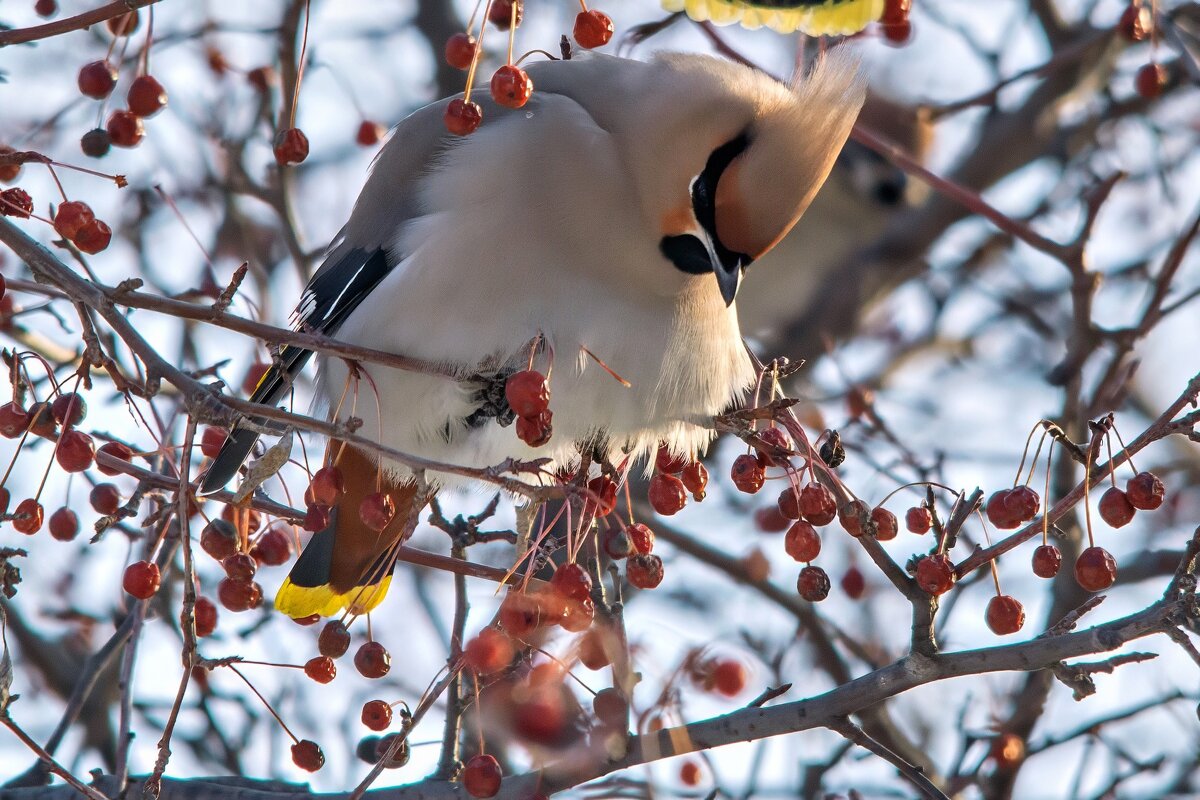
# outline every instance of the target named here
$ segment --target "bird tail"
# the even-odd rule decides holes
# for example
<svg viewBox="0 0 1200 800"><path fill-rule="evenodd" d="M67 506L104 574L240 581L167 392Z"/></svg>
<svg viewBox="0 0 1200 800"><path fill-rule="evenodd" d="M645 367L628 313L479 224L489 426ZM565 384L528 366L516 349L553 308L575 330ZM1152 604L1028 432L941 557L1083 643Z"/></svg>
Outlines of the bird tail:
<svg viewBox="0 0 1200 800"><path fill-rule="evenodd" d="M240 423L236 423L207 472L198 494L204 496L218 492L230 482L250 454L259 437L258 432ZM287 392L296 376L312 355L311 351L286 345L280 351L279 358L263 375L250 398L251 403L274 404Z"/></svg>
<svg viewBox="0 0 1200 800"><path fill-rule="evenodd" d="M275 596L275 609L295 619L312 615L333 616L345 608L359 615L372 610L382 601L388 590L404 523L412 514L417 492L413 482L401 483L380 474L377 459L350 446L333 443L338 455L333 463L342 472L345 489L332 510L329 525L312 537ZM382 532L371 529L360 519L359 508L364 498L378 490L392 498L396 510L392 523Z"/></svg>

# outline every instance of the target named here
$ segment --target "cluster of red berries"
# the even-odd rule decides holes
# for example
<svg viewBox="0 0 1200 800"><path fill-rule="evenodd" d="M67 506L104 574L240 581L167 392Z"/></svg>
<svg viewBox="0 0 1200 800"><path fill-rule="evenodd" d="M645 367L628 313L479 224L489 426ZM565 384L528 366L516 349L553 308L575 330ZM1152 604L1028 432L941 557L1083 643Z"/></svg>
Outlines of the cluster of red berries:
<svg viewBox="0 0 1200 800"><path fill-rule="evenodd" d="M505 381L505 397L510 409L517 415L516 428L517 437L531 447L540 447L548 443L552 436L552 413L549 408L550 394L547 377L532 368L511 374Z"/></svg>
<svg viewBox="0 0 1200 800"><path fill-rule="evenodd" d="M167 105L167 93L161 83L150 74L140 74L132 81L126 95L126 108L114 111L109 117L104 128L97 128L85 134L81 141L81 148L86 155L97 158L106 155L112 145L129 148L137 146L145 136L143 120L156 114ZM87 63L80 69L77 79L78 89L83 95L96 100L105 100L111 95L118 81L119 75L116 65L105 59ZM137 25L136 20L115 29L121 31L113 35L128 35Z"/></svg>
<svg viewBox="0 0 1200 800"><path fill-rule="evenodd" d="M605 531L602 538L602 546L608 556L615 561L626 560L626 578L630 584L640 589L655 589L664 579L664 566L661 558L652 552L655 541L654 531L643 523L624 524L618 521L617 525ZM605 475L589 481L588 489L599 497L598 501L589 501L585 508L585 517L608 516L616 507L616 484Z"/></svg>
<svg viewBox="0 0 1200 800"><path fill-rule="evenodd" d="M533 84L527 72L510 60L493 74L490 83L490 93L495 103L508 108L521 108L527 103L533 92ZM576 17L573 32L576 42L586 50L606 45L614 33L613 20L601 11L584 9ZM480 105L470 100L472 72L463 97L451 99L444 113L444 122L449 132L462 136L469 135L482 124L483 112ZM443 53L446 63L457 69L471 70L481 56L480 41L466 31L452 35L446 42ZM490 24L500 30L512 30L523 21L523 0L492 0L484 25Z"/></svg>
<svg viewBox="0 0 1200 800"><path fill-rule="evenodd" d="M707 469L699 461L671 453L666 444L660 444L657 452L655 465L656 471L649 484L648 495L649 503L656 512L665 516L673 515L683 509L687 501L687 494L691 493L695 502L701 502L705 498L708 479Z"/></svg>
<svg viewBox="0 0 1200 800"><path fill-rule="evenodd" d="M90 207L82 201L67 201L57 207L53 220L55 231L65 239L74 243L77 248L85 253L94 254L106 249L111 240L112 232L109 226L101 220L96 218Z"/></svg>
<svg viewBox="0 0 1200 800"><path fill-rule="evenodd" d="M1117 25L1117 30L1123 38L1132 43L1142 42L1150 38L1154 27L1154 21L1151 9L1138 0L1132 0L1123 11ZM1159 97L1167 86L1169 76L1166 68L1156 61L1152 60L1139 68L1134 79L1135 89L1140 96L1149 99Z"/></svg>

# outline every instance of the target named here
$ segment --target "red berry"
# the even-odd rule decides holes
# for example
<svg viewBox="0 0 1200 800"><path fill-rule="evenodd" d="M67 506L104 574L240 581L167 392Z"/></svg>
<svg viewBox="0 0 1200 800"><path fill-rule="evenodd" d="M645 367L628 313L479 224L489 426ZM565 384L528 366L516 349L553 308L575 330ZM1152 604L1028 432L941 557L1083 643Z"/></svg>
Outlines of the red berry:
<svg viewBox="0 0 1200 800"><path fill-rule="evenodd" d="M992 597L988 604L985 617L988 626L996 635L1006 635L1015 633L1022 628L1025 620L1025 614L1022 604L1013 597L1001 594Z"/></svg>
<svg viewBox="0 0 1200 800"><path fill-rule="evenodd" d="M146 74L138 77L131 83L127 96L127 106L132 113L143 118L151 116L159 112L167 103L167 93L159 81L150 75Z"/></svg>
<svg viewBox="0 0 1200 800"><path fill-rule="evenodd" d="M106 130L113 144L120 147L131 148L137 145L144 136L144 128L141 118L127 110L117 110L111 114L106 124Z"/></svg>
<svg viewBox="0 0 1200 800"><path fill-rule="evenodd" d="M306 498L310 504L315 503L332 506L345 491L345 482L341 470L334 466L327 466L320 469L313 475Z"/></svg>
<svg viewBox="0 0 1200 800"><path fill-rule="evenodd" d="M29 410L30 426L29 430L35 435L45 438L50 438L54 436L57 430L49 403L37 402L32 405Z"/></svg>
<svg viewBox="0 0 1200 800"><path fill-rule="evenodd" d="M83 226L94 219L94 213L87 204L80 201L70 201L60 204L57 208L53 220L54 230L67 240L74 240Z"/></svg>
<svg viewBox="0 0 1200 800"><path fill-rule="evenodd" d="M92 466L95 452L92 438L87 434L77 430L68 430L60 436L56 453L56 459L61 467L68 472L81 472Z"/></svg>
<svg viewBox="0 0 1200 800"><path fill-rule="evenodd" d="M511 374L505 381L505 395L508 405L518 417L535 418L548 409L550 398L549 388L544 375L534 370L525 370Z"/></svg>
<svg viewBox="0 0 1200 800"><path fill-rule="evenodd" d="M626 532L631 542L633 547L638 553L645 554L652 552L655 540L655 536L651 528L645 525L640 523L636 523L626 527Z"/></svg>
<svg viewBox="0 0 1200 800"><path fill-rule="evenodd" d="M359 508L359 517L366 526L372 530L380 532L387 528L395 517L395 506L391 496L376 492L366 496L361 502Z"/></svg>
<svg viewBox="0 0 1200 800"><path fill-rule="evenodd" d="M81 151L90 158L100 158L106 155L110 151L112 143L111 137L104 128L95 128L88 131L82 136L80 141Z"/></svg>
<svg viewBox="0 0 1200 800"><path fill-rule="evenodd" d="M201 437L200 448L203 455L209 458L216 458L223 446L227 438L228 434L226 430L217 427L209 426L204 429Z"/></svg>
<svg viewBox="0 0 1200 800"><path fill-rule="evenodd" d="M612 728L623 728L628 718L628 705L618 690L610 687L600 690L593 698L593 710L598 720L605 725Z"/></svg>
<svg viewBox="0 0 1200 800"><path fill-rule="evenodd" d="M705 466L696 460L686 465L680 475L681 481L697 503L705 499L708 480L708 472Z"/></svg>
<svg viewBox="0 0 1200 800"><path fill-rule="evenodd" d="M552 419L553 413L548 409L535 417L518 417L516 421L516 431L518 438L531 447L541 447L548 443L552 437L553 430Z"/></svg>
<svg viewBox="0 0 1200 800"><path fill-rule="evenodd" d="M477 636L468 641L463 650L464 663L480 675L489 675L504 669L511 664L514 654L514 648L508 636L497 628L485 627Z"/></svg>
<svg viewBox="0 0 1200 800"><path fill-rule="evenodd" d="M1108 525L1114 528L1119 528L1129 523L1133 518L1136 512L1135 508L1130 502L1125 492L1115 486L1109 488L1102 496L1098 506L1100 515Z"/></svg>
<svg viewBox="0 0 1200 800"><path fill-rule="evenodd" d="M543 620L543 609L538 597L511 589L506 595L500 606L498 617L500 625L510 636L519 638L525 636L543 624L544 621L549 624L548 620Z"/></svg>
<svg viewBox="0 0 1200 800"><path fill-rule="evenodd" d="M256 607L261 603L262 597L261 587L254 581L237 581L226 577L218 583L218 599L221 604L230 611L237 612L245 611Z"/></svg>
<svg viewBox="0 0 1200 800"><path fill-rule="evenodd" d="M747 679L745 666L739 661L734 659L721 659L714 662L711 669L711 680L713 689L725 697L734 697L741 693L745 687Z"/></svg>
<svg viewBox="0 0 1200 800"><path fill-rule="evenodd" d="M467 793L476 798L489 798L495 796L499 791L503 775L502 771L497 761L493 756L485 754L479 754L467 761L462 773L462 784ZM493 7L504 3L494 3Z"/></svg>
<svg viewBox="0 0 1200 800"><path fill-rule="evenodd" d="M820 552L822 543L819 535L810 523L803 521L798 521L790 526L785 536L785 549L788 555L798 562L805 563L810 562L816 558Z"/></svg>
<svg viewBox="0 0 1200 800"><path fill-rule="evenodd" d="M248 553L235 553L222 560L222 566L229 578L236 581L248 582L252 580L257 570L257 562Z"/></svg>
<svg viewBox="0 0 1200 800"><path fill-rule="evenodd" d="M79 90L83 95L96 99L106 98L112 91L116 84L118 76L118 71L113 65L106 61L94 61L84 65L79 72L77 81Z"/></svg>
<svg viewBox="0 0 1200 800"><path fill-rule="evenodd" d="M846 531L856 538L862 536L866 531L864 527L864 520L869 519L871 515L870 510L865 503L859 500L852 500L840 508L837 515L842 526Z"/></svg>
<svg viewBox="0 0 1200 800"><path fill-rule="evenodd" d="M52 17L57 12L58 8L56 0L37 0L34 7L37 14L44 18Z"/></svg>
<svg viewBox="0 0 1200 800"><path fill-rule="evenodd" d="M592 580L585 570L577 563L568 563L557 567L552 576L550 582L551 587L562 597L581 602L589 597L592 587Z"/></svg>
<svg viewBox="0 0 1200 800"><path fill-rule="evenodd" d="M51 409L54 419L65 428L69 428L79 423L86 416L87 406L83 397L76 393L59 394L52 404Z"/></svg>
<svg viewBox="0 0 1200 800"><path fill-rule="evenodd" d="M336 677L336 667L332 658L325 656L319 656L311 659L305 664L304 669L305 674L311 679L320 684L328 684Z"/></svg>
<svg viewBox="0 0 1200 800"><path fill-rule="evenodd" d="M580 46L586 49L591 49L603 46L609 42L614 32L612 19L602 12L594 9L578 13L575 20L573 31L573 37Z"/></svg>
<svg viewBox="0 0 1200 800"><path fill-rule="evenodd" d="M94 486L89 494L89 501L93 509L98 513L108 516L116 514L120 507L120 492L113 483L102 483Z"/></svg>
<svg viewBox="0 0 1200 800"><path fill-rule="evenodd" d="M1062 555L1059 549L1053 545L1046 544L1036 547L1032 557L1032 567L1034 574L1039 577L1048 579L1053 578L1057 575L1061 567Z"/></svg>
<svg viewBox="0 0 1200 800"><path fill-rule="evenodd" d="M781 492L777 501L778 512L783 517L790 520L798 520L802 519L803 515L800 508L800 491L795 487L790 486Z"/></svg>
<svg viewBox="0 0 1200 800"><path fill-rule="evenodd" d="M870 516L876 527L876 538L880 541L888 541L895 538L898 532L898 522L896 516L887 509L881 506L873 509Z"/></svg>
<svg viewBox="0 0 1200 800"><path fill-rule="evenodd" d="M376 699L365 703L361 712L361 721L368 728L375 731L384 731L390 726L393 714L391 705L385 701Z"/></svg>
<svg viewBox="0 0 1200 800"><path fill-rule="evenodd" d="M444 49L445 62L456 69L465 70L469 69L475 57L477 46L475 38L464 32L460 32L448 37Z"/></svg>
<svg viewBox="0 0 1200 800"><path fill-rule="evenodd" d="M11 496L9 490L3 487L0 487L0 514L6 514L11 500Z"/></svg>
<svg viewBox="0 0 1200 800"><path fill-rule="evenodd" d="M940 595L948 591L956 581L956 576L953 564L947 555L939 553L921 558L918 562L916 568L916 580L920 588L931 595Z"/></svg>
<svg viewBox="0 0 1200 800"><path fill-rule="evenodd" d="M274 70L271 66L267 65L254 68L247 72L247 81L258 91L265 94L278 79Z"/></svg>
<svg viewBox="0 0 1200 800"><path fill-rule="evenodd" d="M863 595L865 590L865 578L863 574L857 567L852 566L847 569L840 582L841 588L851 599L856 600L860 599Z"/></svg>
<svg viewBox="0 0 1200 800"><path fill-rule="evenodd" d="M1149 9L1136 2L1130 2L1120 17L1117 27L1122 36L1131 42L1140 42L1148 37L1153 25L1153 21Z"/></svg>
<svg viewBox="0 0 1200 800"><path fill-rule="evenodd" d="M448 104L443 119L447 130L456 135L463 136L468 135L476 130L482 122L482 108L476 103L472 101L466 101L462 98L454 98Z"/></svg>
<svg viewBox="0 0 1200 800"><path fill-rule="evenodd" d="M140 561L130 564L125 570L123 580L123 587L126 592L137 599L146 600L152 596L158 591L161 581L160 570L156 563L149 561Z"/></svg>
<svg viewBox="0 0 1200 800"><path fill-rule="evenodd" d="M33 211L33 202L31 196L23 189L14 187L0 192L0 216L6 215L24 219L29 219Z"/></svg>
<svg viewBox="0 0 1200 800"><path fill-rule="evenodd" d="M111 34L117 37L130 35L139 28L140 20L140 16L137 11L133 11L107 20L106 25Z"/></svg>
<svg viewBox="0 0 1200 800"><path fill-rule="evenodd" d="M673 454L665 443L660 443L655 458L655 467L659 472L671 474L677 474L681 472L687 464L688 460L685 456L677 454Z"/></svg>
<svg viewBox="0 0 1200 800"><path fill-rule="evenodd" d="M325 760L321 747L311 740L303 740L291 746L292 759L295 765L309 772L317 772L323 767Z"/></svg>
<svg viewBox="0 0 1200 800"><path fill-rule="evenodd" d="M765 476L763 468L756 457L746 454L737 457L732 465L731 474L731 479L739 491L749 494L755 494L761 489L765 480Z"/></svg>
<svg viewBox="0 0 1200 800"><path fill-rule="evenodd" d="M911 0L886 0L881 16L881 22L885 23L893 23L902 22L908 19L911 5Z"/></svg>
<svg viewBox="0 0 1200 800"><path fill-rule="evenodd" d="M1114 558L1106 549L1096 546L1092 546L1084 550L1077 559L1074 570L1077 582L1084 589L1091 592L1096 592L1107 588L1115 582L1117 575L1117 566Z"/></svg>
<svg viewBox="0 0 1200 800"><path fill-rule="evenodd" d="M1138 94L1147 99L1158 98L1166 87L1168 77L1167 71L1163 65L1156 63L1148 63L1139 68L1135 77L1135 87Z"/></svg>
<svg viewBox="0 0 1200 800"><path fill-rule="evenodd" d="M814 481L809 483L801 489L799 501L799 506L803 519L815 526L821 526L829 524L837 515L837 503L831 491L822 484Z"/></svg>
<svg viewBox="0 0 1200 800"><path fill-rule="evenodd" d="M263 533L251 549L250 554L256 562L269 566L278 566L288 562L292 552L291 539L286 525L276 524Z"/></svg>
<svg viewBox="0 0 1200 800"><path fill-rule="evenodd" d="M278 132L274 140L273 151L277 164L284 167L302 163L309 155L309 142L303 131L298 128L288 128Z"/></svg>
<svg viewBox="0 0 1200 800"><path fill-rule="evenodd" d="M901 46L905 44L910 40L912 32L912 26L910 21L907 19L901 22L882 25L884 36L887 42L896 46Z"/></svg>
<svg viewBox="0 0 1200 800"><path fill-rule="evenodd" d="M195 636L200 637L207 637L213 633L217 624L218 612L214 603L206 597L197 597L194 607L194 616Z"/></svg>
<svg viewBox="0 0 1200 800"><path fill-rule="evenodd" d="M679 774L681 783L692 787L697 786L701 783L702 777L701 766L695 761L690 759L685 761L681 764Z"/></svg>
<svg viewBox="0 0 1200 800"><path fill-rule="evenodd" d="M78 517L70 508L62 507L53 512L48 521L48 528L52 537L61 541L71 541L79 534L79 522Z"/></svg>
<svg viewBox="0 0 1200 800"><path fill-rule="evenodd" d="M320 504L309 504L307 508L305 517L302 523L302 527L306 530L314 533L322 531L329 527L331 520L331 507Z"/></svg>
<svg viewBox="0 0 1200 800"><path fill-rule="evenodd" d="M664 576L664 571L661 558L653 554L638 554L629 558L626 563L626 577L633 586L643 589L653 589L660 584Z"/></svg>
<svg viewBox="0 0 1200 800"><path fill-rule="evenodd" d="M650 481L648 495L650 504L659 515L670 516L685 508L687 498L686 490L681 480L673 475L661 473L654 476Z"/></svg>
<svg viewBox="0 0 1200 800"><path fill-rule="evenodd" d="M321 655L335 659L340 657L346 653L351 642L351 636L345 624L336 620L331 620L325 624L318 638L318 649Z"/></svg>
<svg viewBox="0 0 1200 800"><path fill-rule="evenodd" d="M356 134L356 141L360 146L368 147L373 146L379 143L386 131L383 125L369 120L363 120L360 124Z"/></svg>
<svg viewBox="0 0 1200 800"><path fill-rule="evenodd" d="M19 503L14 512L15 517L12 521L13 526L18 532L28 535L34 534L41 528L44 518L44 508L33 498L27 498Z"/></svg>
<svg viewBox="0 0 1200 800"><path fill-rule="evenodd" d="M1036 516L1040 507L1040 497L1037 492L1030 487L1022 485L1009 490L1005 503L1010 516L1016 520L1018 524L1030 521Z"/></svg>
<svg viewBox="0 0 1200 800"><path fill-rule="evenodd" d="M511 27L519 26L523 19L523 0L493 0L488 15L489 22L501 30L507 30ZM515 7L515 25L513 15Z"/></svg>
<svg viewBox="0 0 1200 800"><path fill-rule="evenodd" d="M24 434L32 421L29 415L16 401L11 401L0 406L0 435L9 439L14 439Z"/></svg>
<svg viewBox="0 0 1200 800"><path fill-rule="evenodd" d="M203 550L216 560L223 561L238 552L239 545L239 538L235 528L231 523L223 519L213 519L202 529L200 543Z"/></svg>
<svg viewBox="0 0 1200 800"><path fill-rule="evenodd" d="M365 677L374 679L381 678L389 672L391 664L390 655L384 646L378 642L373 641L362 644L356 652L354 659L355 667Z"/></svg>
<svg viewBox="0 0 1200 800"><path fill-rule="evenodd" d="M515 109L524 106L533 92L533 82L526 71L512 64L508 64L500 67L492 76L490 84L491 96L499 105Z"/></svg>
<svg viewBox="0 0 1200 800"><path fill-rule="evenodd" d="M1164 500L1165 490L1164 483L1152 472L1141 472L1128 481L1126 488L1127 499L1134 508L1140 510L1154 510L1160 507Z"/></svg>
<svg viewBox="0 0 1200 800"><path fill-rule="evenodd" d="M1020 520L1014 516L1013 509L1009 507L1008 499L1012 490L1005 489L994 492L989 498L986 504L985 512L988 519L994 526L1000 529L1013 529L1019 526Z"/></svg>
<svg viewBox="0 0 1200 800"><path fill-rule="evenodd" d="M797 583L797 590L802 598L811 602L823 601L828 596L831 586L827 573L821 567L810 565L801 570Z"/></svg>
<svg viewBox="0 0 1200 800"><path fill-rule="evenodd" d="M788 462L785 455L776 456L767 451L787 451L791 449L791 443L784 431L776 427L769 427L758 432L759 437L767 446L768 450L758 449L757 458L762 467L775 467L782 466Z"/></svg>
<svg viewBox="0 0 1200 800"><path fill-rule="evenodd" d="M599 476L588 482L587 487L590 493L585 502L584 517L597 516L602 517L610 515L616 507L617 497L617 487L615 482L607 476Z"/></svg>
<svg viewBox="0 0 1200 800"><path fill-rule="evenodd" d="M110 227L102 220L94 219L81 226L73 242L79 250L88 254L96 254L106 249L111 242L112 232Z"/></svg>
<svg viewBox="0 0 1200 800"><path fill-rule="evenodd" d="M781 514L777 505L757 509L754 513L755 526L763 533L778 533L787 530L790 524L790 520Z"/></svg>

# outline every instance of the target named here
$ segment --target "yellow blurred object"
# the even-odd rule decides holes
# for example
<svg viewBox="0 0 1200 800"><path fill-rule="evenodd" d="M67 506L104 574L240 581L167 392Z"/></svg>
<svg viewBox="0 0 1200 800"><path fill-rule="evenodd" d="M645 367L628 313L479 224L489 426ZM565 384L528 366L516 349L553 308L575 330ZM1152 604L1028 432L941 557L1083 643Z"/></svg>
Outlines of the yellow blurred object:
<svg viewBox="0 0 1200 800"><path fill-rule="evenodd" d="M662 0L663 9L670 11L684 11L692 20L709 21L719 25L738 23L747 29L756 29L764 26L781 33L791 33L799 30L810 35L845 35L857 33L882 16L886 0Z"/></svg>

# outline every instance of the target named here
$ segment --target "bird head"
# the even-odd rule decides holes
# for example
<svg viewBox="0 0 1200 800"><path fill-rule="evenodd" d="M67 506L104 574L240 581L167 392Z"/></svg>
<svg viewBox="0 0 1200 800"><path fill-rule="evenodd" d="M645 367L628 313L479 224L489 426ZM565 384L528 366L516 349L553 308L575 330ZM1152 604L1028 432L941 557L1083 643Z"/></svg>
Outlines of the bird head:
<svg viewBox="0 0 1200 800"><path fill-rule="evenodd" d="M650 236L656 241L664 269L676 279L712 273L726 306L732 303L746 267L774 247L800 218L827 176L857 116L865 94L853 59L837 50L818 61L807 75L789 86L760 71L722 59L692 54L661 54L648 63L592 55L565 70L556 68L534 78L539 87L573 97L616 139Z"/></svg>

